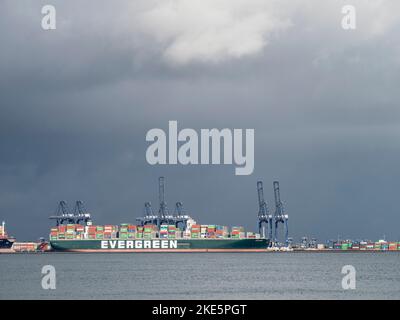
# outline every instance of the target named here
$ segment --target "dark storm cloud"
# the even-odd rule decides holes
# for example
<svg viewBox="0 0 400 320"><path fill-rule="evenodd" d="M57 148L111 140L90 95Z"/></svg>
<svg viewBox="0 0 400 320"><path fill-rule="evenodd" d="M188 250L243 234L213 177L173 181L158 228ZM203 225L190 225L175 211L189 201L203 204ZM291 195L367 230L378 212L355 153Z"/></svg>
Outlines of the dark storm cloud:
<svg viewBox="0 0 400 320"><path fill-rule="evenodd" d="M400 27L388 16L374 24L359 16L359 29L349 34L340 29L340 3L332 3L325 9L309 1L283 5L282 21L290 20L293 24L274 34L274 27L255 24L254 31L268 34L268 45L242 57L225 56L227 43L207 61L198 61L196 52L190 51L186 56L167 49L169 37L179 39L179 25L167 34L136 22L139 12L146 11L146 3L84 1L53 2L57 9L57 30L44 32L40 27L41 6L48 3L37 1L3 1L0 5L0 109L0 217L7 221L10 230L23 240L47 234L47 216L55 210L57 201L83 199L99 224L131 221L142 212L143 201L151 200L156 207L157 176L166 175L168 204L173 211L174 201L182 201L190 213L201 222L240 225L255 229L257 202L255 184L258 179L264 179L267 200L272 211L272 180L281 180L282 197L289 215L291 236L314 235L322 239L338 236L378 238L384 234L396 240L399 221L395 202L399 186L399 93L399 48L395 41ZM145 134L149 129L159 127L167 130L168 120L178 120L179 128L256 128L255 172L249 177L236 177L232 166L149 166L145 160ZM361 12L373 20L372 10L359 3ZM180 48L181 42L175 41L173 48ZM157 1L147 5L157 7ZM320 17L311 12L322 12Z"/></svg>

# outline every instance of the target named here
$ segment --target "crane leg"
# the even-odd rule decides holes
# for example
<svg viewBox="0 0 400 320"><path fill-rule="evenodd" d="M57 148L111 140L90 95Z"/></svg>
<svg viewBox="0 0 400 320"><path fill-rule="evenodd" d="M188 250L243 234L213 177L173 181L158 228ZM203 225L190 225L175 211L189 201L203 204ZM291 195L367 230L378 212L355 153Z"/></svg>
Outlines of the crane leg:
<svg viewBox="0 0 400 320"><path fill-rule="evenodd" d="M272 219L269 219L269 224L268 222L269 226L269 238L272 243L273 240L273 236L272 238L273 230L273 226Z"/></svg>
<svg viewBox="0 0 400 320"><path fill-rule="evenodd" d="M278 241L278 227L279 223L277 222L275 222L275 228L274 232L275 230L274 236L274 240L276 244Z"/></svg>
<svg viewBox="0 0 400 320"><path fill-rule="evenodd" d="M287 247L289 245L288 240L288 221L286 218L285 223L285 241Z"/></svg>

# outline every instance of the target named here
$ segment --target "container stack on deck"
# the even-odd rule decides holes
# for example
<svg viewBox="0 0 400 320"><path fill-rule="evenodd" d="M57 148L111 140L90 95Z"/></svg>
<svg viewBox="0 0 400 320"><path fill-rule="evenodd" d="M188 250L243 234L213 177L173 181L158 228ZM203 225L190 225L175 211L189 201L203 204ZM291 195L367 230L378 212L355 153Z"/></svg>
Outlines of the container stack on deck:
<svg viewBox="0 0 400 320"><path fill-rule="evenodd" d="M128 224L124 223L119 226L113 226L115 229L116 237L120 238L121 239L134 239L138 237L138 229L136 225ZM143 237L143 233L141 229L141 233L140 237L142 238Z"/></svg>
<svg viewBox="0 0 400 320"><path fill-rule="evenodd" d="M137 235L136 233L137 238L143 238L143 234L144 228L143 226L137 226Z"/></svg>
<svg viewBox="0 0 400 320"><path fill-rule="evenodd" d="M200 238L200 225L196 224L194 224L191 229L190 232L190 237L194 239L199 238Z"/></svg>
<svg viewBox="0 0 400 320"><path fill-rule="evenodd" d="M148 224L144 226L144 230L143 237L145 239L149 239L156 238L157 228L157 226L156 225Z"/></svg>
<svg viewBox="0 0 400 320"><path fill-rule="evenodd" d="M236 227L232 227L231 237L234 238L240 239L245 238L245 234L244 229L243 227L238 227L234 226Z"/></svg>
<svg viewBox="0 0 400 320"><path fill-rule="evenodd" d="M243 227L233 227L230 233L227 226L215 225L203 225L195 224L189 229L182 231L174 225L170 225L164 224L160 226L159 233L156 225L148 224L144 226L139 226L125 223L118 226L116 225L94 225L86 226L75 224L61 225L57 227L51 228L50 236L50 240L92 239L94 240L111 239L151 239L157 237L167 239L202 239L206 238L219 239L224 239L231 238L235 239L254 238L260 238L259 234L252 232L245 232Z"/></svg>
<svg viewBox="0 0 400 320"><path fill-rule="evenodd" d="M116 238L118 229L117 230L117 226L111 225L105 225L104 227L104 231L103 238L106 239L111 239Z"/></svg>
<svg viewBox="0 0 400 320"><path fill-rule="evenodd" d="M177 232L180 230L178 229L177 229L175 225L168 225L168 238L171 239L175 239L177 235Z"/></svg>
<svg viewBox="0 0 400 320"><path fill-rule="evenodd" d="M169 225L161 225L160 228L160 238L169 238L170 234L170 231L172 234L172 230L171 230Z"/></svg>

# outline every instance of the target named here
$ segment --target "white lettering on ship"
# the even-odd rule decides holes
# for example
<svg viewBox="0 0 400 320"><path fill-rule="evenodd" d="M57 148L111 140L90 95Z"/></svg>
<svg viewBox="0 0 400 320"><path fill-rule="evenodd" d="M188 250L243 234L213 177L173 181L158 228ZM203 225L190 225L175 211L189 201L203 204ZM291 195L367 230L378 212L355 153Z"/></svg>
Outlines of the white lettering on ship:
<svg viewBox="0 0 400 320"><path fill-rule="evenodd" d="M177 240L137 240L133 241L119 240L118 241L114 240L101 240L101 249L161 249L159 248L166 249L177 249Z"/></svg>

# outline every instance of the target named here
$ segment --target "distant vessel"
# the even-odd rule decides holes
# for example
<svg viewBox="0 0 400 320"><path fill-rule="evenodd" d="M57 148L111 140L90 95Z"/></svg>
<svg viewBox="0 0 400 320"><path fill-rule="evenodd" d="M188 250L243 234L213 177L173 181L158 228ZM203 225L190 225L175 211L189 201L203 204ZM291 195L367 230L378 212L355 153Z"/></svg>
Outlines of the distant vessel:
<svg viewBox="0 0 400 320"><path fill-rule="evenodd" d="M0 227L0 249L11 249L12 246L15 241L15 238L11 237L8 236L5 229L5 222L3 221L1 226Z"/></svg>

